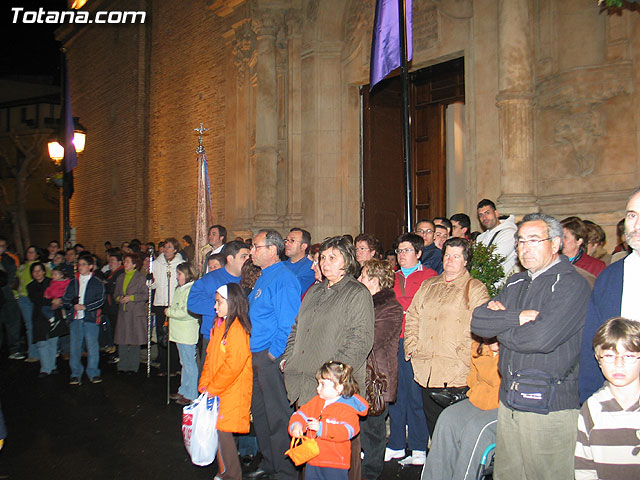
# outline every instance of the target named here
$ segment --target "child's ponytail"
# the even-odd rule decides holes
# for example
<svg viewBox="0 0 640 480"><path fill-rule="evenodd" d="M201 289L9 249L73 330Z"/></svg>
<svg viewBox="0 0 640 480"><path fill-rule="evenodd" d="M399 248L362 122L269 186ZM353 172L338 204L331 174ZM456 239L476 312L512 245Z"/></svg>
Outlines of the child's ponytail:
<svg viewBox="0 0 640 480"><path fill-rule="evenodd" d="M343 386L342 396L349 397L360 393L359 386L353 375L353 368L347 364L335 361L329 361L321 366L316 373L316 377L318 380L323 379L330 379L335 383Z"/></svg>

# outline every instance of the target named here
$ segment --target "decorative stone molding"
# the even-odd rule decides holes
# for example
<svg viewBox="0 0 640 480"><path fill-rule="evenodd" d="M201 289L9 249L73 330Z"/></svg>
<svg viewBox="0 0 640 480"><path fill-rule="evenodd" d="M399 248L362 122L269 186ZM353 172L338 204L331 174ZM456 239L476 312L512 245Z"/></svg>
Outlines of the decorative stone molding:
<svg viewBox="0 0 640 480"><path fill-rule="evenodd" d="M471 0L432 0L432 2L436 4L439 10L445 15L454 19L469 19L473 17L473 4Z"/></svg>
<svg viewBox="0 0 640 480"><path fill-rule="evenodd" d="M581 107L589 107L620 95L628 95L634 92L633 79L633 70L630 61L616 64L579 68L554 75L538 85L537 90L536 102L539 108L557 108L569 110Z"/></svg>
<svg viewBox="0 0 640 480"><path fill-rule="evenodd" d="M426 50L434 48L438 46L440 41L440 22L439 18L438 7L434 5L426 5L422 8L418 9L414 8L413 13L413 43L414 55L417 50Z"/></svg>
<svg viewBox="0 0 640 480"><path fill-rule="evenodd" d="M601 157L601 150L598 139L603 135L603 122L602 117L598 112L591 110L592 111L569 115L557 122L554 129L555 140L560 143L567 143L571 148L571 155L575 169L575 173L580 176L585 176L594 172L597 160Z"/></svg>
<svg viewBox="0 0 640 480"><path fill-rule="evenodd" d="M607 213L623 209L626 202L633 189L623 190L599 192L560 194L539 196L538 201L541 211L553 215L560 213L569 212Z"/></svg>

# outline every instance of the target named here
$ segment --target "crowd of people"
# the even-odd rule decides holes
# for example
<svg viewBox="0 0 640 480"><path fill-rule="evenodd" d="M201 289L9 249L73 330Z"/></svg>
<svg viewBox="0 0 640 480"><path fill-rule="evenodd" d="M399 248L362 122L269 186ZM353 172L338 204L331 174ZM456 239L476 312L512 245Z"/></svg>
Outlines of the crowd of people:
<svg viewBox="0 0 640 480"><path fill-rule="evenodd" d="M492 200L481 199L475 211L483 232L472 232L468 214L418 220L413 232L401 234L388 251L372 233L331 237L314 244L308 231L293 227L285 237L273 229L259 230L253 238L228 240L225 226L212 225L198 266L192 237L168 238L157 245L133 240L115 248L107 241L104 258L77 245L64 251L52 240L45 251L31 245L20 259L0 237L1 272L0 343L6 343L9 359L40 363L40 378L56 374L59 355L69 360L71 385L101 382L100 360L114 364L121 375L137 374L150 333L158 354L152 359L155 375L180 375L180 388L169 397L180 405L188 405L204 392L219 397L219 478L233 480L242 478L235 434L248 434L252 420L257 444L240 442L240 454L261 452L262 461L248 478L298 479L299 471L285 455L292 437L316 436L321 453L306 466L305 477L329 479L378 479L386 462L397 461L403 465L423 465L422 480L474 478L481 455L490 444L496 443L494 479L640 478L640 458L640 302L640 188L629 197L616 248L608 254L604 229L588 220L570 216L561 221L541 213L526 214L518 223L513 215L501 216ZM475 244L494 248L503 271L498 294L491 299L486 284L470 275Z"/></svg>

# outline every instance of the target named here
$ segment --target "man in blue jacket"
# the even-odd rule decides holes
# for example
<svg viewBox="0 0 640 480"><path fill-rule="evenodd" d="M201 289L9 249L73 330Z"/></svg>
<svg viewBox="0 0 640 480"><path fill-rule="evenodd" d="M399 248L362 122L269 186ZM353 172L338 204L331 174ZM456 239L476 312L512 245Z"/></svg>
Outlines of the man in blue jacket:
<svg viewBox="0 0 640 480"><path fill-rule="evenodd" d="M215 302L215 293L220 286L232 283L240 283L242 266L249 257L249 246L243 242L233 240L226 244L222 253L225 255L225 264L222 268L211 271L195 282L190 291L187 303L187 307L190 312L203 316L200 331L203 341L200 363L201 368L210 338L210 334L215 316L214 306Z"/></svg>
<svg viewBox="0 0 640 480"><path fill-rule="evenodd" d="M288 259L283 262L294 274L298 278L301 288L303 295L315 281L315 273L311 268L313 263L307 256L308 250L311 244L311 236L309 232L300 228L295 227L290 230L288 236L284 239L285 247L285 254Z"/></svg>
<svg viewBox="0 0 640 480"><path fill-rule="evenodd" d="M640 186L631 195L626 205L625 224L625 236L628 244L633 250L627 257L612 264L600 273L596 281L589 301L581 347L579 379L580 401L584 402L594 393L603 386L604 378L595 358L592 343L595 332L609 318L620 316L640 322Z"/></svg>
<svg viewBox="0 0 640 480"><path fill-rule="evenodd" d="M298 476L293 464L284 453L289 448L288 422L293 411L289 404L285 388L283 375L278 366L277 358L283 354L293 324L301 303L300 283L296 277L279 259L284 251L284 242L280 234L274 230L260 230L253 240L251 255L254 264L262 268L262 273L249 296L249 314L252 325L250 342L254 378L253 383L252 412L255 430L263 460L258 470L249 475L252 480L271 475L278 480L296 480Z"/></svg>
<svg viewBox="0 0 640 480"><path fill-rule="evenodd" d="M71 377L69 384L74 385L80 385L82 376L84 372L84 367L81 362L81 354L83 339L86 343L88 360L86 372L91 383L102 383L99 366L99 351L100 309L103 305L105 300L105 290L102 282L92 274L94 263L92 256L86 254L79 257L77 265L79 275L68 284L62 302L70 320L70 341L71 345L70 358Z"/></svg>

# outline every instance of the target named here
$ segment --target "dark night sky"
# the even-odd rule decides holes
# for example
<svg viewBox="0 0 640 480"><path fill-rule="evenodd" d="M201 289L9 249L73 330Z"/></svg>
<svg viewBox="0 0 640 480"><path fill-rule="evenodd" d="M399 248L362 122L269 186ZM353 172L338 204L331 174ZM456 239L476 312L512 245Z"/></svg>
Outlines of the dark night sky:
<svg viewBox="0 0 640 480"><path fill-rule="evenodd" d="M2 2L2 24L0 28L0 39L2 46L0 50L0 76L13 75L50 75L55 82L59 84L59 43L55 41L54 32L60 25L50 24L30 24L12 23L14 14L11 10L12 7L21 7L28 11L37 11L40 7L47 11L59 11L67 9L67 2L63 0L11 0Z"/></svg>

